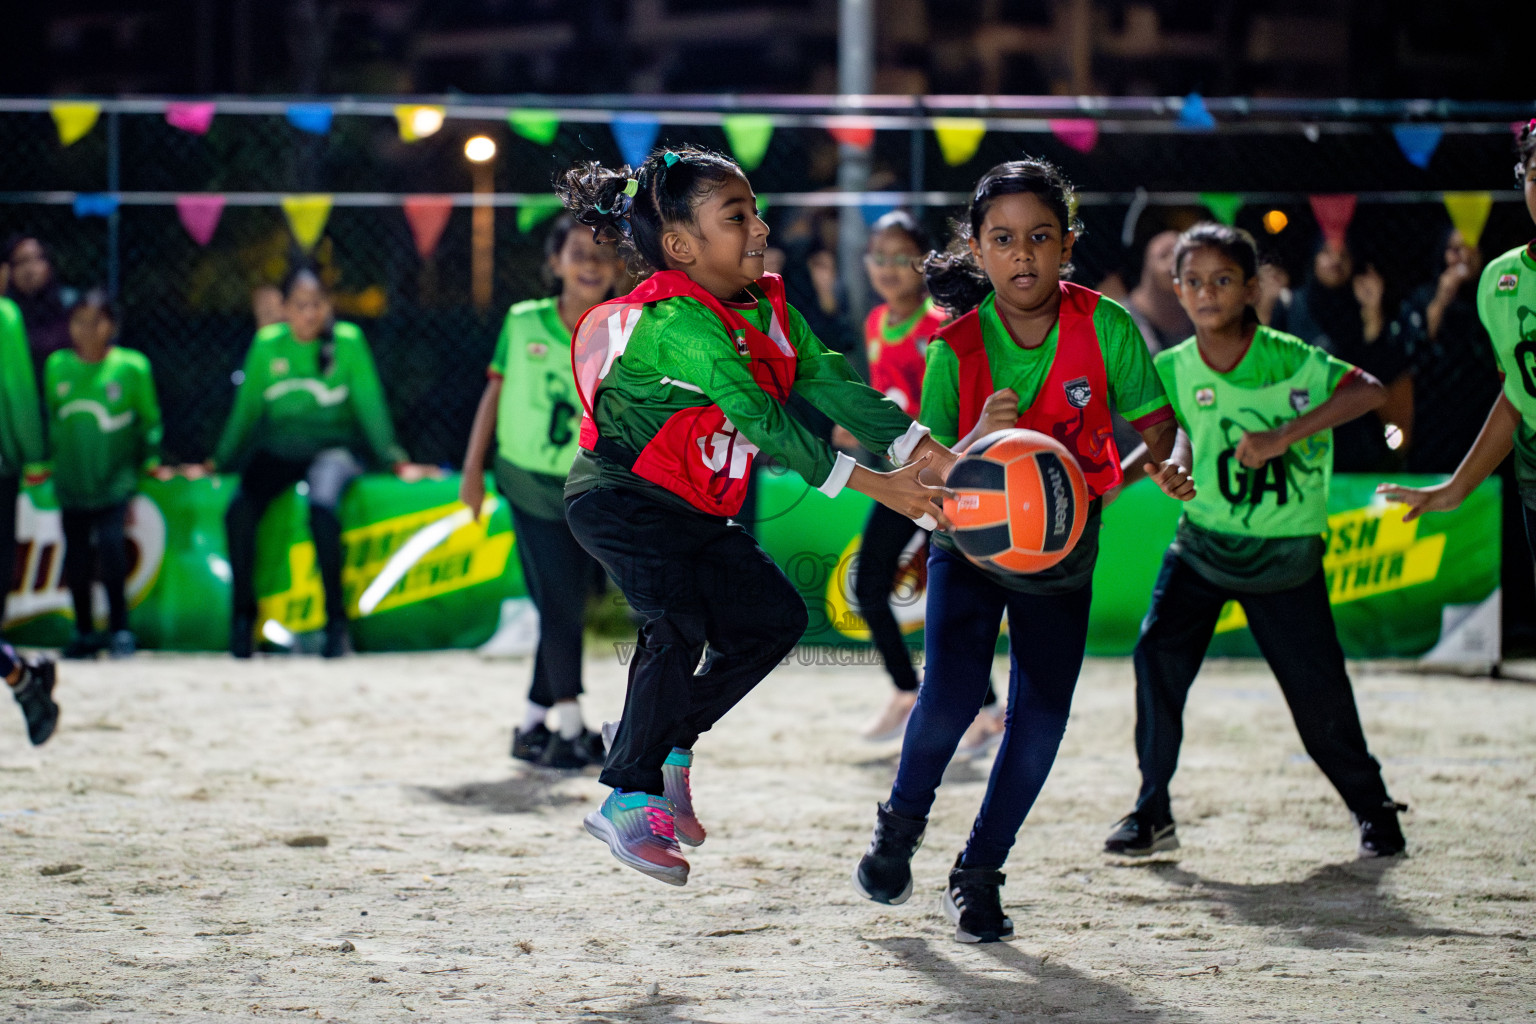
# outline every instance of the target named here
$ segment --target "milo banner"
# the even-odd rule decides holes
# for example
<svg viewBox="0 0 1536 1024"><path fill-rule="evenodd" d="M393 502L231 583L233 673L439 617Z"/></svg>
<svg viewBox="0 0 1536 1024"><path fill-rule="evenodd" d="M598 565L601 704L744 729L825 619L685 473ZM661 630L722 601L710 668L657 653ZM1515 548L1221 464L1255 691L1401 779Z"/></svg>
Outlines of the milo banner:
<svg viewBox="0 0 1536 1024"><path fill-rule="evenodd" d="M1351 657L1410 657L1430 652L1449 630L1491 604L1496 625L1500 559L1500 480L1491 478L1457 510L1404 523L1404 506L1388 504L1375 497L1376 477L1339 475L1332 482L1324 567L1343 647ZM758 495L759 538L805 596L812 614L807 643L866 642L869 635L852 597L859 539L871 500L847 489L834 501L786 476L764 476ZM1104 512L1088 644L1090 655L1131 654L1164 553L1172 539L1181 508L1148 481L1129 486ZM918 645L924 616L922 554L899 568L891 599L898 621ZM1222 615L1211 650L1214 655L1258 655L1240 605L1230 602ZM1394 477L1409 485L1439 482L1442 477Z"/></svg>
<svg viewBox="0 0 1536 1024"><path fill-rule="evenodd" d="M503 599L524 594L507 507L497 498L477 522L469 522L456 498L458 477L407 484L386 476L366 476L350 488L343 503L344 582L358 650L411 650L479 645L495 631ZM1404 523L1401 508L1375 498L1375 478L1338 476L1333 481L1324 565L1344 649L1353 657L1411 657L1445 646L1452 632L1487 631L1491 606L1496 651L1500 523L1499 480L1489 480L1456 511ZM128 592L133 626L145 648L216 651L228 646L229 576L223 518L235 484L231 477L147 482L130 507ZM805 597L812 616L806 643L865 644L869 636L851 595L859 541L871 500L849 489L830 500L792 474L765 472L755 487L755 533ZM1129 655L1180 508L1145 480L1128 488L1105 512L1089 639L1091 655ZM25 490L19 505L17 564L8 606L7 636L26 645L57 646L68 640L74 626L62 574L62 531L50 484ZM324 620L322 595L303 497L292 491L273 503L259 530L257 587L263 635L279 641L319 629ZM914 644L920 644L924 612L925 549L914 544L893 582L892 607ZM1213 654L1257 654L1239 604L1230 604L1220 620ZM393 561L398 578L383 592L361 600ZM1403 478L1405 482L1434 482L1437 478Z"/></svg>

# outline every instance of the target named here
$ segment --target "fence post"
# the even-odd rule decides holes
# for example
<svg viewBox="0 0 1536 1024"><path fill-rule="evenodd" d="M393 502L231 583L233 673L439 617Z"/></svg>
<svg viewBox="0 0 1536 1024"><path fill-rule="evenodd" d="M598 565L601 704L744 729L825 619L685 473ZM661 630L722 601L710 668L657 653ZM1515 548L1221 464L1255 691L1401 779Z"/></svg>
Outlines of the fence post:
<svg viewBox="0 0 1536 1024"><path fill-rule="evenodd" d="M926 129L919 124L912 129L910 139L909 176L909 190L913 192L921 192L925 190L925 157ZM920 118L926 116L926 109L921 96L913 97L913 115ZM913 213L920 218L927 205L920 201L913 204Z"/></svg>
<svg viewBox="0 0 1536 1024"><path fill-rule="evenodd" d="M115 297L119 296L120 278L120 207L114 207L108 217L107 289ZM120 190L120 116L116 108L108 111L108 125L107 192L115 197Z"/></svg>
<svg viewBox="0 0 1536 1024"><path fill-rule="evenodd" d="M873 0L840 0L839 65L839 90L843 103L852 95L866 96L872 92L874 47ZM839 215L838 269L846 300L849 319L856 325L861 324L868 309L863 262L866 234L863 208L856 206L843 206ZM871 163L871 152L839 142L838 187L842 193L858 193L867 190ZM862 354L861 344L856 351Z"/></svg>

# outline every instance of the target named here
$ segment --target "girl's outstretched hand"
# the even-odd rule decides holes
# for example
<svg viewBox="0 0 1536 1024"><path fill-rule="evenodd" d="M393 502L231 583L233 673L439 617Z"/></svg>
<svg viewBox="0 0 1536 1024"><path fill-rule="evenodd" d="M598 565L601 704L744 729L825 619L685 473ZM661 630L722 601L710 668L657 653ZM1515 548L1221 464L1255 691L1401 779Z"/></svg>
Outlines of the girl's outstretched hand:
<svg viewBox="0 0 1536 1024"><path fill-rule="evenodd" d="M1143 463L1143 472L1156 483L1165 494L1179 501L1189 501L1195 497L1196 492L1191 475L1185 467L1171 459L1163 462L1160 466L1150 462Z"/></svg>
<svg viewBox="0 0 1536 1024"><path fill-rule="evenodd" d="M1459 507L1466 496L1453 486L1451 481L1437 485L1423 488L1414 488L1388 483L1379 484L1375 492L1390 501L1410 506L1403 517L1404 522L1412 521L1427 512L1452 511Z"/></svg>
<svg viewBox="0 0 1536 1024"><path fill-rule="evenodd" d="M848 481L848 485L913 520L926 529L952 529L952 524L943 512L942 502L947 493L945 488L922 483L920 475L931 468L934 458L933 452L925 452L901 468L885 473L875 472L861 466L855 467Z"/></svg>

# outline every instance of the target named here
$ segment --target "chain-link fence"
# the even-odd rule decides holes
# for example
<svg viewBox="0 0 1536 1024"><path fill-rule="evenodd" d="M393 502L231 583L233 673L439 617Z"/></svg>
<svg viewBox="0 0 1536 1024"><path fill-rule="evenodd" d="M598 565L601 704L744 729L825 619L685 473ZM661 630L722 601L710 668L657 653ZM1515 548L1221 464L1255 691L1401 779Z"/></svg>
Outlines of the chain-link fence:
<svg viewBox="0 0 1536 1024"><path fill-rule="evenodd" d="M532 223L556 173L580 159L622 162L612 120L656 124L658 143L694 142L730 152L729 120L746 101L677 97L644 100L447 104L443 129L416 142L401 141L392 100L329 101L330 131L312 135L291 124L283 102L218 100L211 129L198 135L167 124L164 101L103 101L99 122L71 146L62 145L47 100L0 100L0 235L26 231L50 245L61 280L77 287L113 279L125 310L124 343L143 350L153 362L166 418L168 457L193 461L208 455L232 400L231 376L251 339L251 289L278 280L297 254L279 202L286 193L328 193L335 203L315 254L336 294L339 315L360 322L372 342L400 437L414 459L452 465L459 460L502 312L510 302L541 294L541 228ZM793 254L836 239L826 222L849 205L870 216L896 205L915 206L941 236L982 170L1027 152L1059 162L1082 193L1085 233L1075 252L1079 280L1092 285L1113 274L1134 285L1145 241L1163 227L1181 227L1225 203L1300 282L1317 238L1308 198L1316 193L1357 193L1360 201L1351 233L1359 262L1375 264L1388 284L1387 308L1436 275L1435 258L1448 222L1442 192L1490 192L1494 201L1481 246L1490 255L1526 239L1531 226L1512 186L1510 121L1531 116L1530 105L1207 101L1216 128L1186 123L1187 104L1176 100L996 100L984 107L938 98L871 103L851 112L830 96L751 100L774 126L766 157L750 176L779 239L801 239ZM463 154L464 139L482 131L497 140L493 303L480 309L471 300L471 169ZM428 258L418 257L401 202L411 194L449 194L456 205L439 243ZM871 129L869 191L852 195L834 191L843 135ZM223 194L227 205L210 244L199 246L177 220L177 195ZM510 131L504 116L513 109L547 108L559 125L547 145ZM1411 163L1392 128L1409 120L1440 135L1426 166ZM951 165L937 130L985 131L973 155ZM1271 210L1289 222L1278 234L1264 228ZM110 199L94 217L80 195Z"/></svg>

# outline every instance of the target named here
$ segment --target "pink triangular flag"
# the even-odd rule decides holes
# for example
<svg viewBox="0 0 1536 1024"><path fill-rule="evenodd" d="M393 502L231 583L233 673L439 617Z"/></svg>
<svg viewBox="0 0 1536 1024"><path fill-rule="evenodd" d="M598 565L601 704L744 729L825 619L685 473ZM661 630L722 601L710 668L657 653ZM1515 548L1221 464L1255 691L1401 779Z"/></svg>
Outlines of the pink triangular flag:
<svg viewBox="0 0 1536 1024"><path fill-rule="evenodd" d="M1356 210L1357 196L1353 194L1318 194L1309 196L1309 202L1327 246L1337 252L1343 252L1346 242L1347 231Z"/></svg>
<svg viewBox="0 0 1536 1024"><path fill-rule="evenodd" d="M190 236L201 246L206 246L215 232L225 206L225 196L217 194L190 194L176 197L176 206L181 223Z"/></svg>
<svg viewBox="0 0 1536 1024"><path fill-rule="evenodd" d="M407 196L403 201L404 212L413 235L419 257L425 260L431 256L439 242L453 209L453 200L450 196L428 195Z"/></svg>
<svg viewBox="0 0 1536 1024"><path fill-rule="evenodd" d="M167 105L165 116L167 123L177 128L193 134L204 135L209 131L215 112L215 102L172 102Z"/></svg>
<svg viewBox="0 0 1536 1024"><path fill-rule="evenodd" d="M1079 152L1086 153L1091 152L1096 146L1099 136L1099 126L1096 120L1088 118L1080 119L1053 119L1049 121L1049 127L1056 138L1069 147Z"/></svg>

